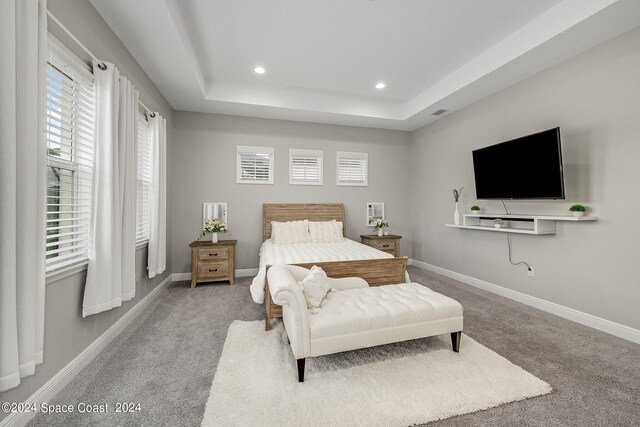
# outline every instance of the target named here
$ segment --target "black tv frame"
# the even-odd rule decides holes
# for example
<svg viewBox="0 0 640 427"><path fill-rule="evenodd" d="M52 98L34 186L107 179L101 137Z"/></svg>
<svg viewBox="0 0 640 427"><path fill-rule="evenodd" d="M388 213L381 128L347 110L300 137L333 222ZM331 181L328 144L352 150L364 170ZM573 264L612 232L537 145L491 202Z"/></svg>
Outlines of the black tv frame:
<svg viewBox="0 0 640 427"><path fill-rule="evenodd" d="M558 151L559 167L561 182L561 197L528 197L506 198L495 198L497 197L481 198L477 198L477 185L476 188L476 196L477 200L514 200L512 201L521 200L565 200L566 196L564 181L564 169L560 133L560 127L556 127L525 135L499 143L473 150L472 153L478 151L484 150L504 144L513 142L518 140L524 138L555 130L556 132L558 144ZM475 178L475 164L474 167L474 186L476 185ZM473 153L472 155L472 163L473 161Z"/></svg>

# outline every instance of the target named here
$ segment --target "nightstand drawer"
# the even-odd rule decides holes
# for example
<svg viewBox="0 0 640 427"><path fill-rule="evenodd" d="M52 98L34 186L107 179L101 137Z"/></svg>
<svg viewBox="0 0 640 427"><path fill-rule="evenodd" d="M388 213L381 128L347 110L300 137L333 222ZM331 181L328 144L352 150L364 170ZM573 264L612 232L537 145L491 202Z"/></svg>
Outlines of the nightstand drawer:
<svg viewBox="0 0 640 427"><path fill-rule="evenodd" d="M380 236L374 235L361 235L361 242L364 244L390 254L396 257L400 257L400 240L403 236L395 235Z"/></svg>
<svg viewBox="0 0 640 427"><path fill-rule="evenodd" d="M204 261L204 262L208 261L225 260L229 258L229 247L211 247L209 248L201 248L197 250L198 258L199 261Z"/></svg>
<svg viewBox="0 0 640 427"><path fill-rule="evenodd" d="M214 279L226 277L228 276L228 264L227 260L222 262L211 262L203 263L205 262L198 263L198 279L201 280Z"/></svg>
<svg viewBox="0 0 640 427"><path fill-rule="evenodd" d="M395 251L396 247L396 243L395 241L383 240L370 240L368 244L368 245L381 250L386 251Z"/></svg>

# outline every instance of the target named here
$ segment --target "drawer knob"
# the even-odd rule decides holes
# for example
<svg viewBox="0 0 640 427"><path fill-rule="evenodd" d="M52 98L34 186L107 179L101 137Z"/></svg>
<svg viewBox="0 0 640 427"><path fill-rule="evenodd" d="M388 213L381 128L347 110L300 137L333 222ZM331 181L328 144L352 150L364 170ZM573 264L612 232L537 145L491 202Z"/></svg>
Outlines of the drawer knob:
<svg viewBox="0 0 640 427"><path fill-rule="evenodd" d="M219 254L215 253L209 253L209 256L216 256Z"/></svg>
<svg viewBox="0 0 640 427"><path fill-rule="evenodd" d="M387 248L391 246L387 244L382 246L385 248Z"/></svg>
<svg viewBox="0 0 640 427"><path fill-rule="evenodd" d="M219 270L216 269L209 269L209 272L215 272Z"/></svg>

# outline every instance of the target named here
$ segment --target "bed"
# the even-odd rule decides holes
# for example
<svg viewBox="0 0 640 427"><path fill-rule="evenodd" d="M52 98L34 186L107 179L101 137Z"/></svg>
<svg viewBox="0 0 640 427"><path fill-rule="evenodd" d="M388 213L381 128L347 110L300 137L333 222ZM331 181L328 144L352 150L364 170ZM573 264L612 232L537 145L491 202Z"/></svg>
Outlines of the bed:
<svg viewBox="0 0 640 427"><path fill-rule="evenodd" d="M286 264L302 264L309 263L319 265L329 262L344 262L376 259L381 262L362 264L359 275L373 286L409 281L406 272L406 258L404 258L404 267L398 280L399 263L385 260L395 260L392 255L346 238L344 223L344 206L340 204L263 204L263 243L260 250L260 261L259 270L250 287L253 300L257 303L265 305L265 313L266 329L269 330L271 318L282 317L282 307L274 303L265 287L266 271L269 265ZM301 243L276 245L271 240L272 221L283 222L305 220L313 221L328 221L335 220L343 223L343 240L329 243ZM334 277L345 277L349 275L340 275L340 263L331 266ZM353 271L354 264L345 264L349 271Z"/></svg>

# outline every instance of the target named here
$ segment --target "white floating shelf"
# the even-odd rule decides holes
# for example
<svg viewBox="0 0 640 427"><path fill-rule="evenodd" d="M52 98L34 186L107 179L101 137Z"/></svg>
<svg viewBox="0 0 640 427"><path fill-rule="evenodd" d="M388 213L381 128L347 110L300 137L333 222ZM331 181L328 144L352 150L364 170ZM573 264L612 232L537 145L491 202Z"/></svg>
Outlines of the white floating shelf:
<svg viewBox="0 0 640 427"><path fill-rule="evenodd" d="M465 229L469 229L478 230L498 232L508 233L529 234L534 235L551 234L555 234L555 230L549 230L536 232L534 229L514 228L504 227L500 228L496 228L492 226L470 226L450 224L445 224L446 227Z"/></svg>
<svg viewBox="0 0 640 427"><path fill-rule="evenodd" d="M458 225L452 224L445 224L446 227L508 233L512 233L536 235L546 235L555 234L556 230L556 221L571 221L575 222L596 221L598 217L588 216L577 217L571 216L543 215L511 214L502 214L482 213L480 214L465 214L463 217L463 224ZM492 221L497 218L502 219L506 223L500 228L495 228Z"/></svg>
<svg viewBox="0 0 640 427"><path fill-rule="evenodd" d="M504 219L536 219L541 220L564 221L596 221L599 217L591 216L586 216L576 217L568 215L538 215L516 214L504 214L482 213L480 214L464 214L463 218L482 218L493 219L497 218Z"/></svg>

